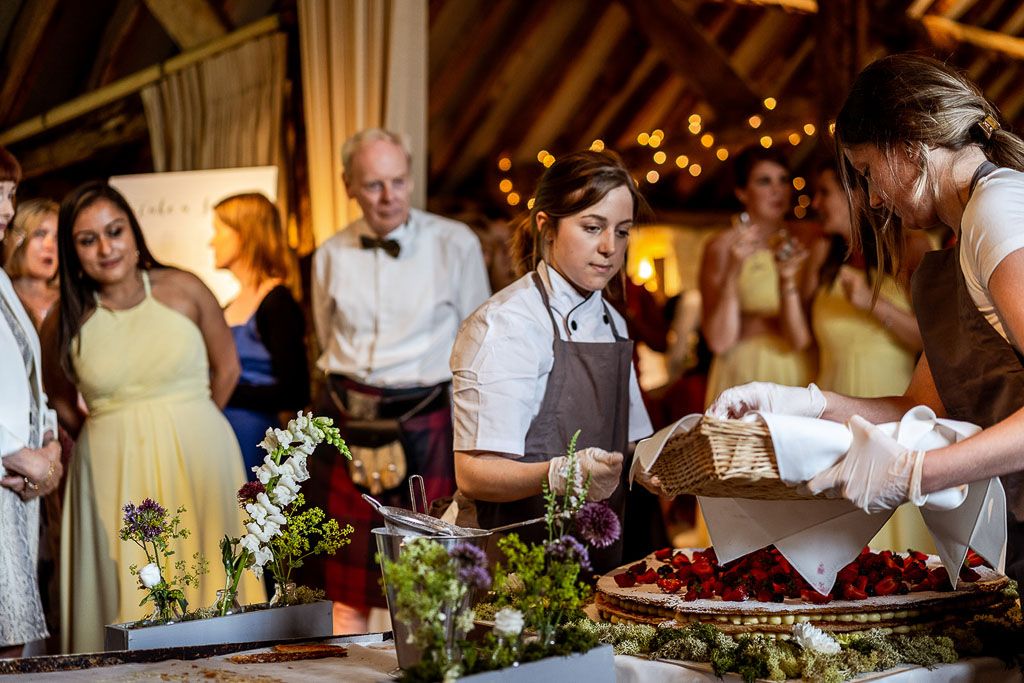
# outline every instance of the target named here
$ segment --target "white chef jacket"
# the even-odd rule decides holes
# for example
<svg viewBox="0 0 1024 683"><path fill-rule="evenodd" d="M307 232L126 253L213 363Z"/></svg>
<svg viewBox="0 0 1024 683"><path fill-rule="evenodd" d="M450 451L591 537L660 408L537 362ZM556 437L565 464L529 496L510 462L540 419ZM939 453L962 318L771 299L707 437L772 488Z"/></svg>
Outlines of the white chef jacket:
<svg viewBox="0 0 1024 683"><path fill-rule="evenodd" d="M485 451L517 457L523 457L527 432L541 405L554 360L552 323L531 275L528 274L494 295L463 323L452 351L454 446L455 451ZM542 262L537 269L549 292L551 306L561 339L576 342L609 342L615 339L600 292L585 298L556 271ZM653 430L641 396L634 366L629 378L629 416L628 439L634 441L649 436ZM623 339L627 334L625 320L609 305L607 309Z"/></svg>
<svg viewBox="0 0 1024 683"><path fill-rule="evenodd" d="M412 208L407 222L386 236L399 242L401 250L396 259L379 249L361 249L360 236L376 236L362 217L323 243L315 253L312 266L312 317L322 353L316 365L325 372L344 375L359 382L383 388L407 388L439 384L451 378L448 359L460 322L489 297L490 291L479 240L467 225Z"/></svg>

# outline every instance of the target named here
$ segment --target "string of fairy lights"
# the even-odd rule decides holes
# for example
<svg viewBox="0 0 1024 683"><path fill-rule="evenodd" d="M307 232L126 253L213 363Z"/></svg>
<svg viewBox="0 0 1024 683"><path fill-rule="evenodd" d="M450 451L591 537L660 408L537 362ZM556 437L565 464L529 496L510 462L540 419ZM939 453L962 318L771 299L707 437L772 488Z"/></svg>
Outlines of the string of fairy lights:
<svg viewBox="0 0 1024 683"><path fill-rule="evenodd" d="M669 154L662 148L667 142L666 132L659 128L638 133L635 139L638 145L652 149L651 160L654 165L634 178L638 186L643 182L653 186L670 172L685 172L695 178L700 176L708 164L725 162L730 156L730 150L726 145L718 144L714 133L704 127L704 122L701 114L693 113L687 119L687 130L690 136L697 139L699 146L689 154L677 154L673 160L675 170L669 164ZM776 144L787 144L796 147L814 138L818 131L814 123L808 122L797 129L772 135L764 134L758 140L759 144L766 149ZM522 193L516 191L509 174L512 168L512 159L507 155L502 155L497 162L498 169L504 174L499 183L499 188L509 206L518 207L523 201ZM803 192L807 187L806 179L800 176L792 177L793 188L798 193L792 214L798 219L805 218L812 198ZM757 131L766 123L766 116L777 108L779 102L773 97L765 97L761 103L765 111L753 114L747 118L747 123L752 130ZM536 161L546 168L553 164L556 157L545 148L536 153ZM595 138L588 149L600 151L605 150L605 141ZM534 198L526 198L527 209L533 209ZM834 133L834 122L829 125L830 134Z"/></svg>

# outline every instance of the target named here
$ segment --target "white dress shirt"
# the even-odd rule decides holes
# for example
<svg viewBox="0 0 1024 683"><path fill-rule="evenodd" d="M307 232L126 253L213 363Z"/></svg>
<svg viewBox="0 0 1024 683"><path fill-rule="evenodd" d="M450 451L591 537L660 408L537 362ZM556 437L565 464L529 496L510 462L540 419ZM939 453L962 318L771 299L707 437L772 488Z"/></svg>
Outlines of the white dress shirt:
<svg viewBox="0 0 1024 683"><path fill-rule="evenodd" d="M454 450L459 451L484 451L523 457L527 432L542 403L554 360L552 323L531 275L528 274L494 295L463 323L451 355L454 402ZM553 314L558 326L561 339L576 342L609 342L615 339L600 292L584 298L556 271L542 262L537 269L548 290ZM652 426L641 396L635 369L631 367L629 383L629 440L634 441L652 434ZM620 335L626 337L626 322L609 304L607 308Z"/></svg>
<svg viewBox="0 0 1024 683"><path fill-rule="evenodd" d="M312 317L322 353L316 365L325 372L344 375L359 382L383 388L406 388L439 384L451 378L448 359L460 322L489 297L490 291L479 239L466 225L412 208L407 222L386 236L399 242L401 251L396 259L379 249L361 249L360 237L375 236L362 218L321 244L314 256L312 268Z"/></svg>

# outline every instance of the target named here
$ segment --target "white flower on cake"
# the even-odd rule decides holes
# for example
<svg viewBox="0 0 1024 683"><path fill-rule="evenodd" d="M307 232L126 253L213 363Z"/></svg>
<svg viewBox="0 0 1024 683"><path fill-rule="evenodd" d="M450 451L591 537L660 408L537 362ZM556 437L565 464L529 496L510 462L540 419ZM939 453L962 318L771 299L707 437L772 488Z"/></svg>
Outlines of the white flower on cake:
<svg viewBox="0 0 1024 683"><path fill-rule="evenodd" d="M495 624L493 630L500 637L515 638L521 633L524 625L524 616L519 610L512 608L504 608L495 613Z"/></svg>
<svg viewBox="0 0 1024 683"><path fill-rule="evenodd" d="M842 649L837 641L829 635L814 625L807 623L799 623L794 625L793 630L793 637L796 643L804 649L808 649L825 654L836 654Z"/></svg>
<svg viewBox="0 0 1024 683"><path fill-rule="evenodd" d="M155 563L149 563L139 570L139 578L144 587L148 589L159 585L162 580L159 566Z"/></svg>

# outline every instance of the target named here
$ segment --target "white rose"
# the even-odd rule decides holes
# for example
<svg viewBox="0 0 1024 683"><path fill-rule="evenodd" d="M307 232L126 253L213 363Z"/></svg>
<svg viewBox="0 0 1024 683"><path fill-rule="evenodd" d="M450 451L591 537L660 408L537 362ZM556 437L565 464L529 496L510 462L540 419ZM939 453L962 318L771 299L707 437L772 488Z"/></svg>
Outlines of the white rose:
<svg viewBox="0 0 1024 683"><path fill-rule="evenodd" d="M813 625L808 623L799 623L794 625L793 630L793 635L795 642L803 648L819 652L825 654L835 654L841 651L841 647L837 641L820 629Z"/></svg>
<svg viewBox="0 0 1024 683"><path fill-rule="evenodd" d="M504 608L495 613L495 624L493 630L500 637L504 637L513 638L518 636L522 631L524 624L524 618L522 612L513 608Z"/></svg>
<svg viewBox="0 0 1024 683"><path fill-rule="evenodd" d="M140 570L138 574L140 580L144 587L148 589L154 588L161 583L162 579L159 565L155 563L149 563Z"/></svg>

